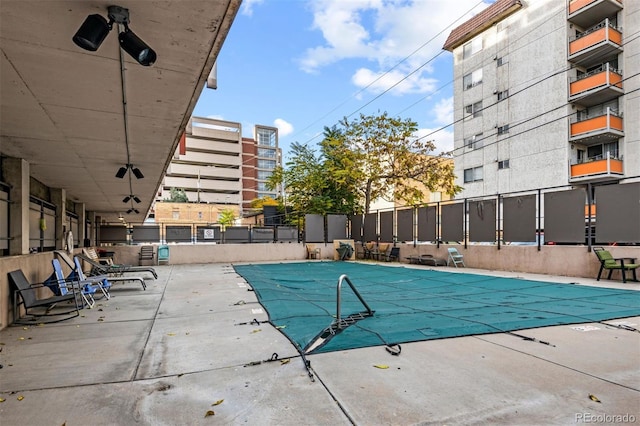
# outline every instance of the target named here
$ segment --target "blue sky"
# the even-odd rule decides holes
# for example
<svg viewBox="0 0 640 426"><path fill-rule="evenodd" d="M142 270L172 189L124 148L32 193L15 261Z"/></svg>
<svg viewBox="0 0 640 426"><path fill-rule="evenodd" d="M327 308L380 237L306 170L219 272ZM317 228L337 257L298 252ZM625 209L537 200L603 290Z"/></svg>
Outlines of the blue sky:
<svg viewBox="0 0 640 426"><path fill-rule="evenodd" d="M451 30L487 6L491 1L461 0L244 0L218 57L218 86L216 90L204 89L194 111L194 116L211 117L242 123L244 136L251 137L254 124L273 126L279 128L279 142L286 160L291 142L314 144L320 141L324 126L332 126L344 117L385 111L394 116L410 118L418 123L421 137L453 122L452 96L453 90L452 54L441 49ZM453 149L453 125L428 137L437 144L436 154Z"/></svg>

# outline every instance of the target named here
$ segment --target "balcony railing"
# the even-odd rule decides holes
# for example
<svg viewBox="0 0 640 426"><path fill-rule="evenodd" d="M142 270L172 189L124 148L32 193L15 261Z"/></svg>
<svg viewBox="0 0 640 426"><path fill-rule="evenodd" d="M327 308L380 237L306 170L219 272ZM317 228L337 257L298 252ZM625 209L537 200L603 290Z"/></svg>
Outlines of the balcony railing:
<svg viewBox="0 0 640 426"><path fill-rule="evenodd" d="M570 82L570 87L569 102L577 101L584 106L590 106L603 103L615 98L623 94L622 77L622 73L618 70L606 63L594 70L579 77L574 81Z"/></svg>
<svg viewBox="0 0 640 426"><path fill-rule="evenodd" d="M619 139L624 136L623 125L623 119L614 112L611 108L607 108L606 112L602 115L579 120L570 124L570 141L573 142L579 141L586 145L592 145L598 143L604 143Z"/></svg>
<svg viewBox="0 0 640 426"><path fill-rule="evenodd" d="M581 27L586 27L591 24L599 21L614 14L623 8L623 4L621 0L570 0L569 5L569 13L568 20L576 24Z"/></svg>
<svg viewBox="0 0 640 426"><path fill-rule="evenodd" d="M606 158L592 160L588 160L587 162L576 164L570 166L570 182L603 180L620 179L624 177L623 161L607 154Z"/></svg>
<svg viewBox="0 0 640 426"><path fill-rule="evenodd" d="M569 55L568 59L574 63L587 65L601 62L603 57L622 51L622 33L621 29L614 27L608 19L607 19L582 33L569 43Z"/></svg>

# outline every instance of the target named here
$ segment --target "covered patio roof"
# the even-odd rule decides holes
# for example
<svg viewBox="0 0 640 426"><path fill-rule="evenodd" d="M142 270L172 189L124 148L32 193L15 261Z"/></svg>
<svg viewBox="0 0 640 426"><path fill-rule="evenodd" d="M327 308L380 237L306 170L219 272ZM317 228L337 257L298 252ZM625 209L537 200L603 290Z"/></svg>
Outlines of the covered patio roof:
<svg viewBox="0 0 640 426"><path fill-rule="evenodd" d="M133 193L142 201L134 206L140 211L126 216L129 222L142 222L150 208L165 171L214 64L242 0L208 1L156 1L122 0L116 4L129 10L131 30L156 51L158 60L150 67L141 66L126 53L119 48L117 23L96 52L83 50L72 41L73 36L88 15L97 14L107 17L107 7L114 3L101 1L50 0L44 1L4 0L0 6L0 155L25 159L29 163L31 176L50 188L65 188L68 200L85 204L85 208L111 222L132 206L122 200ZM122 180L115 176L118 169L130 163L144 174L141 180L129 172Z"/></svg>

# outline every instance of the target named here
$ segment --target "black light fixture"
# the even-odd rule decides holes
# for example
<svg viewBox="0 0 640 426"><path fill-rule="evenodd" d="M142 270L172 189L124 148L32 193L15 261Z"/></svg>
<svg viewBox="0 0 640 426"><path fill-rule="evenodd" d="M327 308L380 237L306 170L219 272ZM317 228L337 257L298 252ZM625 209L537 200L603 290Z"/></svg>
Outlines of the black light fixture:
<svg viewBox="0 0 640 426"><path fill-rule="evenodd" d="M134 213L139 214L139 210L135 209L136 208L132 208L128 210L127 211L127 212L125 213L130 214L133 212L136 212Z"/></svg>
<svg viewBox="0 0 640 426"><path fill-rule="evenodd" d="M128 169L128 167L120 167L115 176L120 179L124 178L125 175Z"/></svg>
<svg viewBox="0 0 640 426"><path fill-rule="evenodd" d="M141 201L137 196L133 195L128 195L130 196L126 196L123 200L123 203L127 203L131 200L135 201L136 203L140 203Z"/></svg>
<svg viewBox="0 0 640 426"><path fill-rule="evenodd" d="M121 167L120 167L115 176L122 179L126 174L128 169L131 169L134 175L137 179L141 179L145 177L144 176L140 169L130 164L126 164L125 166Z"/></svg>
<svg viewBox="0 0 640 426"><path fill-rule="evenodd" d="M131 166L132 167L132 171L134 175L137 179L141 179L145 177L144 176L138 167L134 168Z"/></svg>
<svg viewBox="0 0 640 426"><path fill-rule="evenodd" d="M150 66L156 61L157 56L154 50L150 47L129 28L129 13L128 9L117 6L108 6L108 21L102 16L97 14L89 15L85 20L72 39L79 47L91 51L96 51L113 27L114 23L120 24L124 26L124 31L120 32L119 37L119 43L121 47L139 63L144 66Z"/></svg>
<svg viewBox="0 0 640 426"><path fill-rule="evenodd" d="M112 24L108 22L103 16L96 14L88 16L73 37L73 41L80 47L86 50L92 51L96 51L108 34L112 27Z"/></svg>
<svg viewBox="0 0 640 426"><path fill-rule="evenodd" d="M156 60L157 56L154 50L150 48L147 44L128 28L128 27L125 23L125 30L119 34L119 38L120 46L139 63L144 66L151 66Z"/></svg>

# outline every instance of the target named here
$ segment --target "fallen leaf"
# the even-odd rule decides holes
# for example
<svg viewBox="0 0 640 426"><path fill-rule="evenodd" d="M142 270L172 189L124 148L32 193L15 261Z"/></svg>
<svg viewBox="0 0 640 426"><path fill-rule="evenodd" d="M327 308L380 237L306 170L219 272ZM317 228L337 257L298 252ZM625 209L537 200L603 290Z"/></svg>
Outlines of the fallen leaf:
<svg viewBox="0 0 640 426"><path fill-rule="evenodd" d="M7 399L1 398L0 399L0 403L7 401L5 400Z"/></svg>
<svg viewBox="0 0 640 426"><path fill-rule="evenodd" d="M373 366L376 368L381 369L388 369L389 367L388 365L378 364Z"/></svg>
<svg viewBox="0 0 640 426"><path fill-rule="evenodd" d="M263 331L260 329L256 329L254 330L250 333L255 333Z"/></svg>
<svg viewBox="0 0 640 426"><path fill-rule="evenodd" d="M589 394L589 398L593 401L600 403L602 402L594 395L592 394Z"/></svg>
<svg viewBox="0 0 640 426"><path fill-rule="evenodd" d="M97 321L101 322L105 320L103 318L99 318L98 317Z"/></svg>
<svg viewBox="0 0 640 426"><path fill-rule="evenodd" d="M224 400L225 399L222 399L218 400L211 405L212 406L216 406L221 404Z"/></svg>
<svg viewBox="0 0 640 426"><path fill-rule="evenodd" d="M19 337L18 340L25 340L25 338L23 337Z"/></svg>
<svg viewBox="0 0 640 426"><path fill-rule="evenodd" d="M290 359L285 359L281 360L281 365L288 364L290 361Z"/></svg>
<svg viewBox="0 0 640 426"><path fill-rule="evenodd" d="M204 418L215 415L215 412L212 410L208 410L205 414Z"/></svg>
<svg viewBox="0 0 640 426"><path fill-rule="evenodd" d="M25 397L21 395L17 397L17 399L18 401L22 401L24 398Z"/></svg>
<svg viewBox="0 0 640 426"><path fill-rule="evenodd" d="M169 333L166 335L170 336L174 336L177 334L175 333Z"/></svg>

